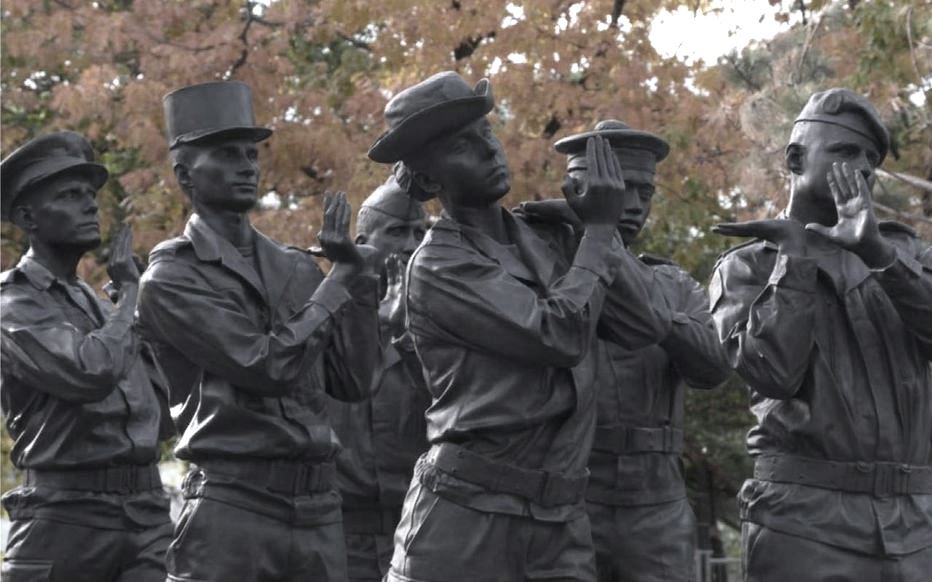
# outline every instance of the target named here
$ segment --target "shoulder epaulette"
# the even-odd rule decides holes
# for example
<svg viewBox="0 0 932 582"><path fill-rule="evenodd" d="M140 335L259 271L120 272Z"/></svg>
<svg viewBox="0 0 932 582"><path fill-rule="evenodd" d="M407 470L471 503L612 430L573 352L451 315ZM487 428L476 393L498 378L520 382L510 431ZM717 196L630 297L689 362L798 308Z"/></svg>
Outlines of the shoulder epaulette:
<svg viewBox="0 0 932 582"><path fill-rule="evenodd" d="M672 260L662 257L645 253L641 253L638 257L640 261L650 266L666 265L670 266L674 266L678 267L679 265Z"/></svg>
<svg viewBox="0 0 932 582"><path fill-rule="evenodd" d="M150 264L156 261L174 256L179 249L191 244L190 240L185 237L176 237L176 238L165 240L158 244L150 251L149 258Z"/></svg>

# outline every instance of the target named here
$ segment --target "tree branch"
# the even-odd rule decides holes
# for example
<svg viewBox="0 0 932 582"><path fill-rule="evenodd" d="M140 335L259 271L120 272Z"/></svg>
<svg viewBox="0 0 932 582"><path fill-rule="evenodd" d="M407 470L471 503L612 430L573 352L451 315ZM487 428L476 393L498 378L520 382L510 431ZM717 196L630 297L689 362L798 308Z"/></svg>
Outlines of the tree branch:
<svg viewBox="0 0 932 582"><path fill-rule="evenodd" d="M801 81L803 66L813 40L822 22L822 17L820 16L812 25L806 38L796 69L794 73L793 84L799 84Z"/></svg>

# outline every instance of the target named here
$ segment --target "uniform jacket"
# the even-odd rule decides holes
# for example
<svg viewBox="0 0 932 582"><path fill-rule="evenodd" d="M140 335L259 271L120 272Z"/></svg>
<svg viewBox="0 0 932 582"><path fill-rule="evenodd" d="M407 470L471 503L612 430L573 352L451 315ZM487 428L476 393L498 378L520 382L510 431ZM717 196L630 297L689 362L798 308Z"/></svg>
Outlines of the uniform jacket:
<svg viewBox="0 0 932 582"><path fill-rule="evenodd" d="M182 236L162 243L153 250L140 290L139 317L147 335L157 340L172 386L173 411L183 431L176 449L177 457L193 461L214 458L250 458L321 462L332 459L339 447L327 417L325 391L339 398L356 400L366 395L379 348L374 279L367 278L353 297L341 284L326 279L310 255L301 250L285 247L254 231L256 269L229 242L218 235L197 215L192 215Z"/></svg>
<svg viewBox="0 0 932 582"><path fill-rule="evenodd" d="M660 342L635 350L629 350L611 341L600 342L606 356L601 359L603 367L598 379L598 427L683 428L684 384L694 388L710 389L724 381L730 370L716 333L709 310L707 294L700 284L681 268L670 262L642 256L641 261L650 266L654 275L654 292L662 295L671 309L673 322L668 335ZM591 473L589 489L611 492L609 496L624 505L648 505L685 498L685 489L679 455L660 452L642 452L620 455L603 452L612 443L601 443L597 435L589 465Z"/></svg>
<svg viewBox="0 0 932 582"><path fill-rule="evenodd" d="M28 254L12 269L0 275L2 330L2 375L0 381L3 414L14 442L11 454L12 462L21 469L61 470L102 468L119 465L148 465L159 460L158 442L172 433L168 418L166 381L134 333L131 321L109 319L113 305L99 299L95 292L79 278L71 282L60 280ZM165 522L167 514L167 500L161 491L144 492L129 496L76 492L37 487L20 487L6 494L3 505L14 519L45 517L67 522L87 524L89 518L98 527L123 527L127 519L143 526Z"/></svg>
<svg viewBox="0 0 932 582"><path fill-rule="evenodd" d="M896 248L896 260L885 269L870 270L857 256L829 243L812 248L806 257L784 255L771 243L757 241L732 249L717 265L710 288L712 314L731 363L748 384L757 425L748 434L748 449L753 456L770 453L852 462L895 462L928 466L932 441L932 387L929 361L932 356L932 250L903 225L884 224L881 232ZM790 484L748 480L739 497L743 517L776 530L872 554L905 554L932 544L932 495L905 495L883 498Z"/></svg>
<svg viewBox="0 0 932 582"><path fill-rule="evenodd" d="M503 245L479 231L444 217L435 225L411 259L408 274L408 324L434 402L427 411L428 437L432 443L452 442L495 461L572 476L584 474L595 423L595 332L600 320L630 318L626 340L643 345L654 341L665 322L652 310L640 306L649 304L647 288L639 288L641 295L628 294L627 301L606 301L606 290L614 283L626 290L641 283L625 276L628 265L587 236L583 237L573 265L566 246L554 237L543 238L522 220L502 210L511 245ZM458 497L459 502L481 510L528 515L541 519L563 520L582 513L582 508L544 508L509 495L469 490L465 485L446 477L436 491Z"/></svg>

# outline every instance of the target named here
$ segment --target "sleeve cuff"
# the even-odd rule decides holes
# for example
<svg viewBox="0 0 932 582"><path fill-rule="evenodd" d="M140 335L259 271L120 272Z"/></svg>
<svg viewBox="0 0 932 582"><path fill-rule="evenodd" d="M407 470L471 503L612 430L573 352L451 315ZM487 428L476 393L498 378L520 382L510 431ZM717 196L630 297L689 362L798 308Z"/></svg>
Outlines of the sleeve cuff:
<svg viewBox="0 0 932 582"><path fill-rule="evenodd" d="M894 258L890 264L878 269L871 269L872 272L885 277L898 277L911 275L915 277L921 277L923 272L923 266L919 261L909 255L900 247L896 245Z"/></svg>
<svg viewBox="0 0 932 582"><path fill-rule="evenodd" d="M345 304L353 299L346 287L330 278L325 278L315 291L309 301L320 305L326 309L334 317Z"/></svg>
<svg viewBox="0 0 932 582"><path fill-rule="evenodd" d="M616 233L611 240L610 243L598 237L594 237L587 233L583 237L577 250L573 266L589 271L597 276L607 285L611 284L614 279L613 274L613 268L617 260L617 254L623 250L623 245Z"/></svg>

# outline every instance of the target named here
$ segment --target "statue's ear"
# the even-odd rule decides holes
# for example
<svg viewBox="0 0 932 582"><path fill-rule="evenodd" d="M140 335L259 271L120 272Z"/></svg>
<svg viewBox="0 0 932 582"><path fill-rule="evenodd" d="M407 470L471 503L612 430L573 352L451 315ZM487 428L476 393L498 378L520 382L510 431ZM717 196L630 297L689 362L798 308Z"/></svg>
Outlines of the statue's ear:
<svg viewBox="0 0 932 582"><path fill-rule="evenodd" d="M793 173L799 175L804 172L805 159L805 150L800 144L794 143L789 143L785 149L785 162L788 169Z"/></svg>
<svg viewBox="0 0 932 582"><path fill-rule="evenodd" d="M10 212L10 221L26 232L30 232L36 229L36 224L34 219L32 216L31 207L27 205L20 205L12 208Z"/></svg>
<svg viewBox="0 0 932 582"><path fill-rule="evenodd" d="M413 176L415 183L419 189L426 193L434 196L438 195L442 188L441 184L435 181L425 174L420 172L414 172L414 176Z"/></svg>
<svg viewBox="0 0 932 582"><path fill-rule="evenodd" d="M183 163L175 163L173 168L177 182L183 191L191 198L193 191L193 181L191 178L189 169Z"/></svg>

